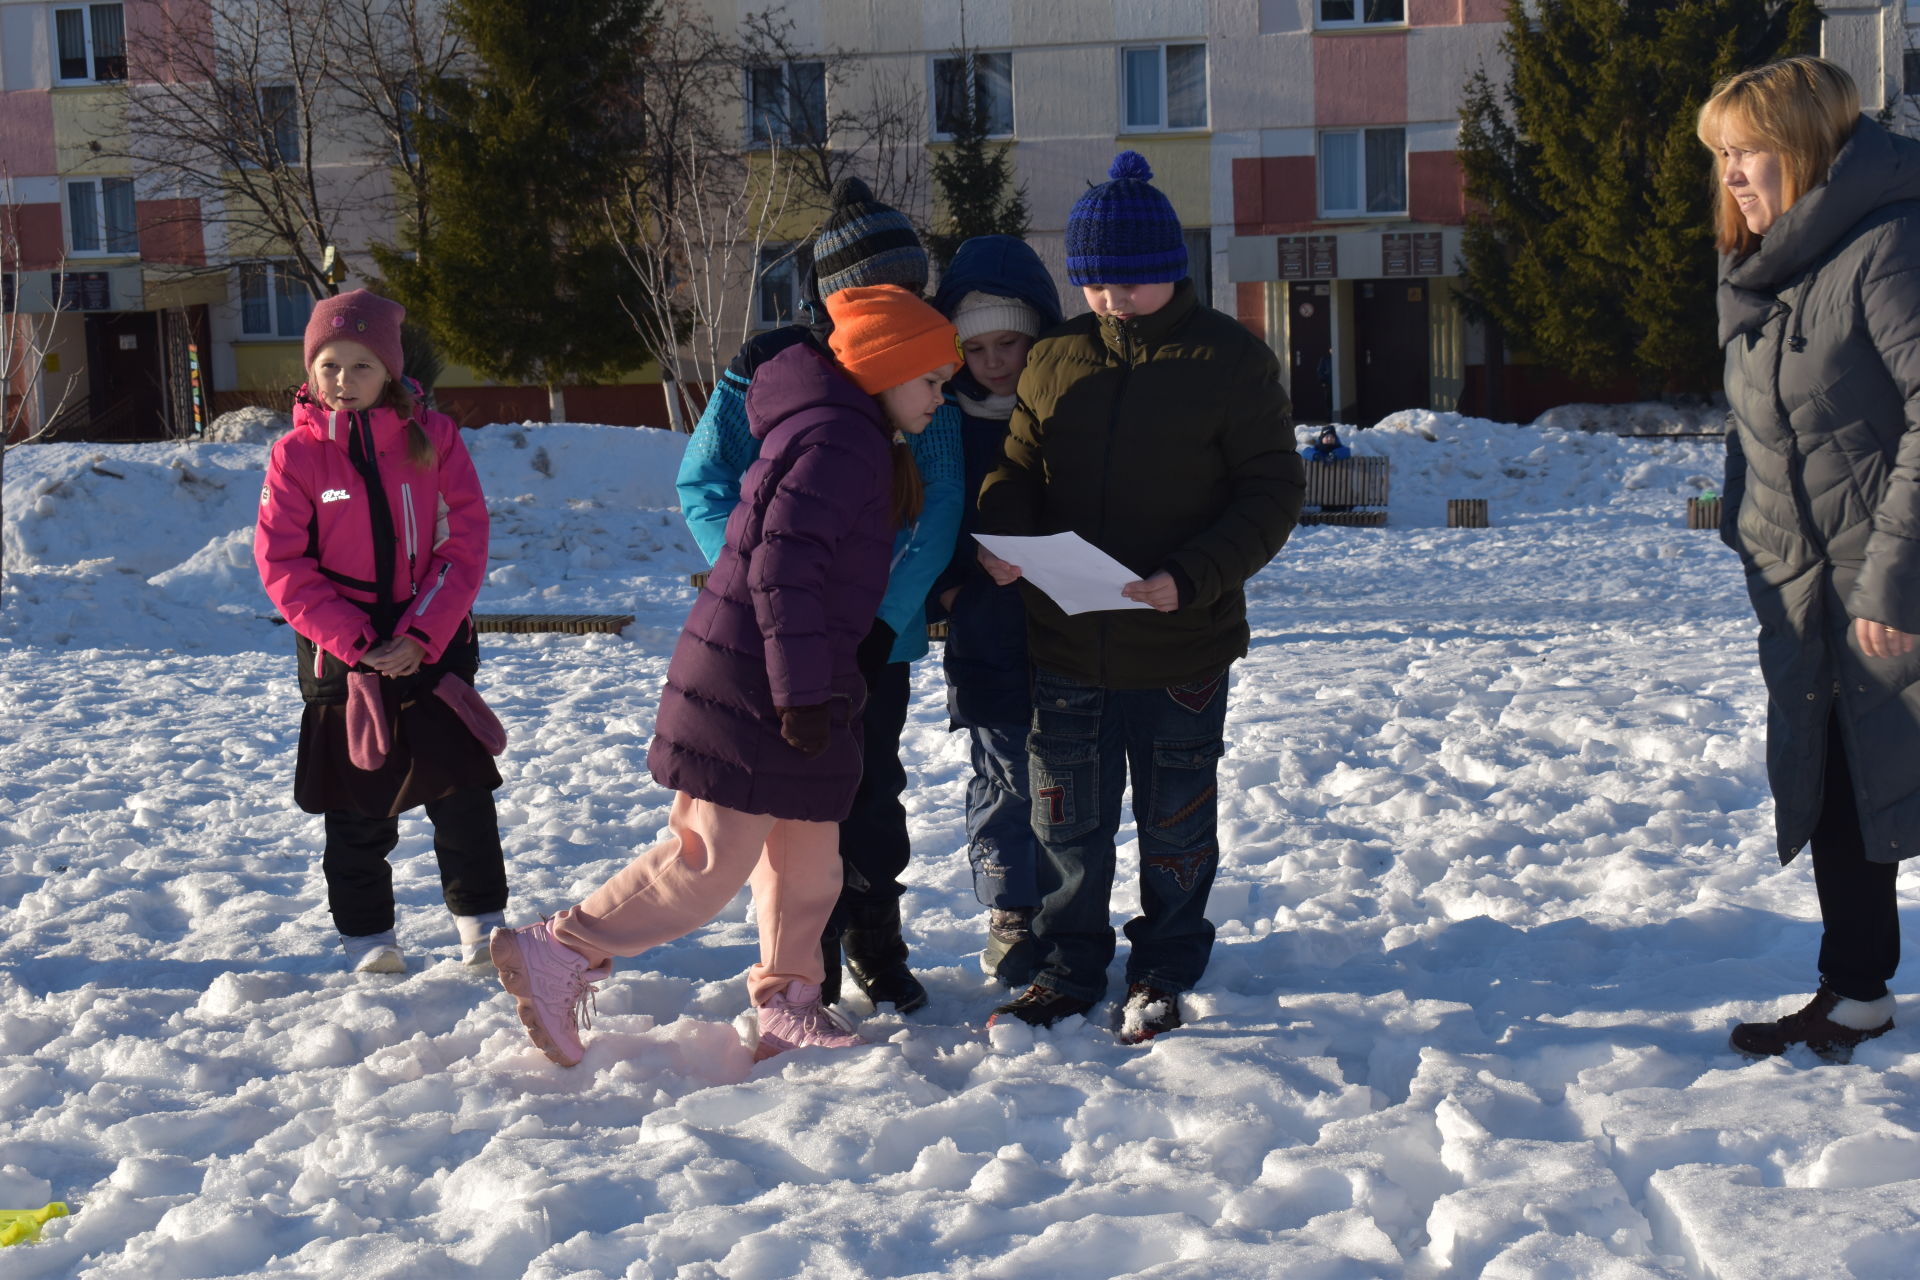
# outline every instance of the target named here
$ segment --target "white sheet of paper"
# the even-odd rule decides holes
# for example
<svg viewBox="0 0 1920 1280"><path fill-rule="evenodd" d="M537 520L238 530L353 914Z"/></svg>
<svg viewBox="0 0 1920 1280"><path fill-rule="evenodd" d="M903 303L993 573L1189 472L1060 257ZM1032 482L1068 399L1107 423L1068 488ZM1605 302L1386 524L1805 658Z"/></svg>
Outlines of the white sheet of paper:
<svg viewBox="0 0 1920 1280"><path fill-rule="evenodd" d="M1104 610L1152 608L1147 603L1122 597L1119 589L1141 577L1073 532L1042 536L972 535L989 552L1022 569L1023 576L1047 594L1068 615Z"/></svg>

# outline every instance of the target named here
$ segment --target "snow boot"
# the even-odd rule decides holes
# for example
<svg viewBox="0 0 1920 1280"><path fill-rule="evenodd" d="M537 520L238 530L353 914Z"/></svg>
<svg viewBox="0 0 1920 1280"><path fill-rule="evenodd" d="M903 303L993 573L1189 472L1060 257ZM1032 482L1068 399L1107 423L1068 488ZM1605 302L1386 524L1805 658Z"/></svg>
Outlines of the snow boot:
<svg viewBox="0 0 1920 1280"><path fill-rule="evenodd" d="M989 911L987 942L981 958L983 971L1009 988L1023 988L1031 982L1037 963L1037 946L1031 928L1035 908L994 908Z"/></svg>
<svg viewBox="0 0 1920 1280"><path fill-rule="evenodd" d="M340 942L346 958L348 971L353 973L398 974L407 972L403 955L397 944L395 931L390 929L378 933L354 936L340 935Z"/></svg>
<svg viewBox="0 0 1920 1280"><path fill-rule="evenodd" d="M845 965L854 982L876 1007L883 1003L891 1003L899 1014L909 1014L927 1005L929 994L907 966L908 949L902 935L898 900L886 903L865 903L848 906L847 924L840 940L845 952Z"/></svg>
<svg viewBox="0 0 1920 1280"><path fill-rule="evenodd" d="M1796 1012L1770 1022L1738 1024L1730 1035L1730 1048L1754 1059L1781 1054L1794 1044L1804 1043L1819 1057L1833 1063L1849 1063L1855 1046L1892 1030L1895 1001L1890 993L1874 1001L1857 1001L1842 997L1823 984L1810 1002Z"/></svg>
<svg viewBox="0 0 1920 1280"><path fill-rule="evenodd" d="M1003 1018L1017 1019L1036 1027L1050 1027L1072 1016L1083 1015L1093 1008L1095 1002L1064 995L1036 981L1011 1000L995 1008L988 1017L987 1026L992 1027Z"/></svg>
<svg viewBox="0 0 1920 1280"><path fill-rule="evenodd" d="M491 964L490 935L495 928L505 928L504 912L495 911L470 916L454 914L463 964L470 966L486 966Z"/></svg>
<svg viewBox="0 0 1920 1280"><path fill-rule="evenodd" d="M847 1019L822 1003L820 986L796 980L772 996L769 1003L757 1009L759 1038L754 1060L762 1061L779 1053L810 1046L833 1048L855 1047L867 1043L855 1032Z"/></svg>
<svg viewBox="0 0 1920 1280"><path fill-rule="evenodd" d="M1120 1014L1117 1038L1122 1045L1137 1045L1183 1025L1179 1007L1178 993L1162 990L1141 982L1131 984Z"/></svg>
<svg viewBox="0 0 1920 1280"><path fill-rule="evenodd" d="M591 1026L590 1012L597 983L611 976L611 962L589 967L585 958L553 937L546 920L515 930L497 928L490 937L491 956L502 986L515 997L517 1012L533 1044L560 1066L576 1065L585 1053L578 1031Z"/></svg>

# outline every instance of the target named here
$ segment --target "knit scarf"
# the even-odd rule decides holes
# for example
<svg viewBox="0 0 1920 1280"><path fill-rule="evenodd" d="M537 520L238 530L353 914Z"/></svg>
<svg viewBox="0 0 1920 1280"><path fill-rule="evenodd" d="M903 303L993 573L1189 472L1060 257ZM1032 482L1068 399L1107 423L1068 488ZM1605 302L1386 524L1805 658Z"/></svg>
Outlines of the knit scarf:
<svg viewBox="0 0 1920 1280"><path fill-rule="evenodd" d="M967 415L979 418L1004 421L1010 419L1018 397L1012 394L998 396L990 394L977 398L958 388L953 388L953 392Z"/></svg>

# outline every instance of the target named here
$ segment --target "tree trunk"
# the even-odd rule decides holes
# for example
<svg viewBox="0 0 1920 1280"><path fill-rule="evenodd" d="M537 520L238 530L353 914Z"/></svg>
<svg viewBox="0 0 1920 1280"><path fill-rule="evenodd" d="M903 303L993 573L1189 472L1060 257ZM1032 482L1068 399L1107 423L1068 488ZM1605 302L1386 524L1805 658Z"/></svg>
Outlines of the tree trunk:
<svg viewBox="0 0 1920 1280"><path fill-rule="evenodd" d="M691 428L686 425L685 406L680 394L678 381L671 373L663 370L661 385L670 427L675 432L681 434L690 434Z"/></svg>
<svg viewBox="0 0 1920 1280"><path fill-rule="evenodd" d="M565 404L564 388L556 384L549 384L547 388L549 399L549 422L567 422Z"/></svg>

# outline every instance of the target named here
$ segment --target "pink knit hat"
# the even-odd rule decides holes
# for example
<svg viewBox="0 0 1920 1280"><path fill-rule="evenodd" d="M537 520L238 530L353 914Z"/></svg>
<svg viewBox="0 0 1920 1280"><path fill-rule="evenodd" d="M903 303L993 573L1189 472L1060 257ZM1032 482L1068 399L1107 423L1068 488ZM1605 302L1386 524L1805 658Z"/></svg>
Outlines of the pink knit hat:
<svg viewBox="0 0 1920 1280"><path fill-rule="evenodd" d="M401 339L401 325L406 313L403 305L362 288L320 300L315 304L305 331L304 344L304 366L310 369L318 350L329 342L342 339L358 342L372 351L385 367L390 379L402 377L404 361Z"/></svg>

